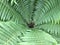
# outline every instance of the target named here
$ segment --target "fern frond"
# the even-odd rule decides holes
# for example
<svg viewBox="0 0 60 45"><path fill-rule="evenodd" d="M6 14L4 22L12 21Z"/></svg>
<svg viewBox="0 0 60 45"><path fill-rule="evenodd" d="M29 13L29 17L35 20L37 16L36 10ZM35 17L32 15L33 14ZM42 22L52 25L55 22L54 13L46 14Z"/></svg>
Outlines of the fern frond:
<svg viewBox="0 0 60 45"><path fill-rule="evenodd" d="M22 22L23 24L23 21L19 13L14 10L16 9L14 9L8 4L6 0L0 0L0 21L10 21L11 20L16 22L17 23L21 23Z"/></svg>
<svg viewBox="0 0 60 45"><path fill-rule="evenodd" d="M25 32L23 31L27 31L25 30L27 29L21 30L25 27L19 24L17 24L13 22L9 21L10 22L0 22L0 45L18 45L19 41L20 43L21 41L18 37L23 35L21 34Z"/></svg>
<svg viewBox="0 0 60 45"><path fill-rule="evenodd" d="M17 24L11 21L7 22L1 22L0 25L0 44L3 45L34 45L32 44L36 45L34 44L39 45L49 45L47 44L52 45L50 44L54 45L58 44L57 43L55 39L53 38L52 37L52 36L47 33L40 30L34 29L30 30L32 29L25 28L27 27L20 25L22 24ZM45 38L44 39L44 37L45 37Z"/></svg>
<svg viewBox="0 0 60 45"><path fill-rule="evenodd" d="M56 24L46 23L48 24L44 24L37 27L37 28L41 29L46 32L50 34L51 36L52 34L52 38L53 37L58 41L56 42L60 43L60 24Z"/></svg>
<svg viewBox="0 0 60 45"><path fill-rule="evenodd" d="M35 13L34 20L35 24L36 22L36 26L38 24L39 25L40 24L52 22L50 23L59 23L60 17L60 10L59 6L60 8L60 4L59 0L39 0L37 4Z"/></svg>
<svg viewBox="0 0 60 45"><path fill-rule="evenodd" d="M35 1L36 0L18 0L17 3L19 5L15 5L12 7L16 9L16 12L17 10L20 14L21 12L21 14L28 23L31 22L32 19L30 19L34 16L31 16L35 14L33 14L34 10L35 6L34 7L35 3L34 5Z"/></svg>

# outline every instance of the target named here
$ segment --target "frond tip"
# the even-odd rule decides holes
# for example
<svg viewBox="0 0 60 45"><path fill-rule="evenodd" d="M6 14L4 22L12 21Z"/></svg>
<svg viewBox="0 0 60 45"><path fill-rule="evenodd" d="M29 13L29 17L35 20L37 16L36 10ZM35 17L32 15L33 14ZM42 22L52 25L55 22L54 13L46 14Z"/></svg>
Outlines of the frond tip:
<svg viewBox="0 0 60 45"><path fill-rule="evenodd" d="M11 3L11 7L14 3L15 4L17 5L17 0L6 0Z"/></svg>

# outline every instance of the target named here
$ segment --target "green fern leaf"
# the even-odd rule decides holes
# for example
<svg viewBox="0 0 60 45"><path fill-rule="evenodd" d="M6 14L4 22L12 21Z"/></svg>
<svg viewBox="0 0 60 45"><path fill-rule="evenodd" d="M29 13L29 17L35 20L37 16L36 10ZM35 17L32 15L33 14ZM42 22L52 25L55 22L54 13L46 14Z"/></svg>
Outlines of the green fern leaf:
<svg viewBox="0 0 60 45"><path fill-rule="evenodd" d="M23 21L19 13L14 10L16 9L14 9L9 5L8 5L7 1L3 0L0 0L0 21L10 21L11 20L17 23L24 23L23 22ZM20 21L21 19L21 22Z"/></svg>
<svg viewBox="0 0 60 45"><path fill-rule="evenodd" d="M56 40L51 37L52 36L47 33L40 30L37 31L37 29L32 29L32 30L28 28L26 28L20 24L16 24L16 23L9 21L11 22L1 22L0 25L0 44L3 45L49 45L47 44L52 45L56 45L57 44Z"/></svg>
<svg viewBox="0 0 60 45"><path fill-rule="evenodd" d="M51 37L54 37L58 42L59 44L60 42L60 24L55 24L47 23L49 24L44 24L37 27L37 28L41 29L46 32L47 32L53 36Z"/></svg>
<svg viewBox="0 0 60 45"><path fill-rule="evenodd" d="M60 4L59 0L39 0L37 5L36 8L34 19L34 23L35 21L36 25L38 24L39 25L40 24L52 22L50 23L56 23L54 24L59 23L60 17L60 10L59 6L60 8Z"/></svg>
<svg viewBox="0 0 60 45"><path fill-rule="evenodd" d="M60 41L60 0L0 0L0 45L57 45L58 44L59 45Z"/></svg>

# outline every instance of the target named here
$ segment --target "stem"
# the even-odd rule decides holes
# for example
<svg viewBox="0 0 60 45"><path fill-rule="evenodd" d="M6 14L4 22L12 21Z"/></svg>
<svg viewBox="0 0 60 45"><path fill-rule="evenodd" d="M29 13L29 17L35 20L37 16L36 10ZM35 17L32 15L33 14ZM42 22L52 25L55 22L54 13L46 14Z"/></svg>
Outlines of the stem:
<svg viewBox="0 0 60 45"><path fill-rule="evenodd" d="M35 0L33 4L34 6L32 13L33 13L31 19L33 22L34 13L36 10L36 5L38 0Z"/></svg>

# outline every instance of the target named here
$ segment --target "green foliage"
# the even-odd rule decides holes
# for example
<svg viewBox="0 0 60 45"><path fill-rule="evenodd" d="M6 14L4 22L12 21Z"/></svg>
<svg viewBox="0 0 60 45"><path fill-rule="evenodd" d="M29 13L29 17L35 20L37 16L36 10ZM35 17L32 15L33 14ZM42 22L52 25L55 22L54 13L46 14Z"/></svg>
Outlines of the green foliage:
<svg viewBox="0 0 60 45"><path fill-rule="evenodd" d="M30 44L35 45L49 45L47 44L52 45L56 45L57 44L56 40L51 37L52 36L40 30L34 29L31 30L31 29L26 28L20 24L16 24L16 23L9 21L11 22L1 22L0 25L0 44L3 45L32 45Z"/></svg>
<svg viewBox="0 0 60 45"><path fill-rule="evenodd" d="M60 0L0 0L0 45L60 45Z"/></svg>
<svg viewBox="0 0 60 45"><path fill-rule="evenodd" d="M52 36L42 31L41 30L33 29L34 30L30 30L24 34L24 36L20 38L24 41L19 44L26 45L49 45L47 44L52 45L56 45L57 44L56 40L51 37Z"/></svg>

